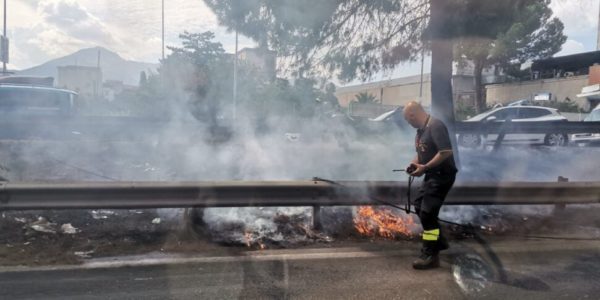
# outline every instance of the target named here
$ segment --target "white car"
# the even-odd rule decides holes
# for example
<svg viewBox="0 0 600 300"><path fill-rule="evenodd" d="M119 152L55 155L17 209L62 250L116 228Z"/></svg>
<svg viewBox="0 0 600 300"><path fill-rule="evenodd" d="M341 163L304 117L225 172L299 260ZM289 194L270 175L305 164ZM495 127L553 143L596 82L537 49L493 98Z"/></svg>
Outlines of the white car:
<svg viewBox="0 0 600 300"><path fill-rule="evenodd" d="M577 144L581 144L600 143L600 133L580 133L571 135L571 141ZM584 122L600 122L600 104L594 108L590 114L584 119Z"/></svg>
<svg viewBox="0 0 600 300"><path fill-rule="evenodd" d="M546 121L550 122L563 121L568 121L565 117L560 114L557 109L538 106L510 106L506 107L502 107L480 114L465 121L466 122L503 122L509 118L514 122L533 122ZM563 146L568 144L568 137L566 134L554 133L549 134L506 134L502 144L543 144L553 146ZM462 134L457 138L461 146L472 148L495 143L498 134L480 135L482 134Z"/></svg>
<svg viewBox="0 0 600 300"><path fill-rule="evenodd" d="M374 118L370 118L368 124L378 124L375 126L371 126L372 129L387 130L393 130L398 128L402 129L406 129L410 128L409 124L406 121L403 116L403 107L398 107L398 108L384 113Z"/></svg>

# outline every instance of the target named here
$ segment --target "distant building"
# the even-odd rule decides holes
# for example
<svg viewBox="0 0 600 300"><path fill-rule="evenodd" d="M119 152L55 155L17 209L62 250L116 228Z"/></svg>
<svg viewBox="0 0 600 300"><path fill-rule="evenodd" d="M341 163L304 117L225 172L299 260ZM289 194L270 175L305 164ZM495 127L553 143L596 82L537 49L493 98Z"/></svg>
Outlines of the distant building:
<svg viewBox="0 0 600 300"><path fill-rule="evenodd" d="M492 65L487 67L482 70L482 84L489 84L501 82L505 81L506 77L502 69L494 65ZM471 61L467 61L461 64L457 63L454 63L453 70L453 74L456 76L461 76L474 77L474 63Z"/></svg>
<svg viewBox="0 0 600 300"><path fill-rule="evenodd" d="M594 108L600 104L600 64L596 65L590 67L589 77L588 80L588 84L581 89L581 93L577 95L579 98L587 100L590 109Z"/></svg>
<svg viewBox="0 0 600 300"><path fill-rule="evenodd" d="M421 86L421 76L419 75L405 77L350 86L338 87L335 94L341 107L347 108L350 114L359 116L374 117L374 115L363 115L364 108L354 102L358 94L365 93L372 95L379 103L382 107L381 111L373 109L373 114L396 107L404 106L411 101L418 101L427 107L431 106L431 78L430 74L423 74L423 81ZM474 105L475 89L473 75L468 75L464 74L456 74L452 76L453 96L453 101L457 104L470 105ZM356 108L360 108L361 112L353 112Z"/></svg>
<svg viewBox="0 0 600 300"><path fill-rule="evenodd" d="M138 88L137 86L127 85L121 81L117 80L108 80L103 83L102 93L103 99L109 102L113 102L119 98L119 96L123 96L125 93L132 94L136 92Z"/></svg>
<svg viewBox="0 0 600 300"><path fill-rule="evenodd" d="M115 100L117 95L121 94L124 88L124 85L122 81L114 80L108 80L103 83L102 87L102 91L103 99L107 101L111 102Z"/></svg>
<svg viewBox="0 0 600 300"><path fill-rule="evenodd" d="M421 84L421 75L416 75L350 86L338 87L336 90L336 96L340 105L348 110L351 115L364 116L364 111L372 111L375 113L406 105L409 101L418 101L425 106L429 107L431 104L431 74L425 73ZM475 84L473 63L468 61L460 64L454 62L451 82L453 89L453 100L456 105L475 106ZM504 80L504 76L497 67L492 66L482 70L483 84L493 83ZM376 98L382 108L379 109L363 107L366 105L357 105L355 101L357 94L366 93L371 95Z"/></svg>
<svg viewBox="0 0 600 300"><path fill-rule="evenodd" d="M500 103L505 104L518 100L525 99L531 99L540 94L549 94L552 101L573 101L579 105L582 109L589 110L593 105L592 101L585 97L580 97L584 87L600 82L600 75L590 76L595 68L594 64L600 64L600 51L589 52L534 61L531 67L531 80L509 83L486 85L486 97L488 104Z"/></svg>
<svg viewBox="0 0 600 300"><path fill-rule="evenodd" d="M421 100L424 105L430 106L430 74L424 74L423 78L422 93L422 98L419 99L420 81L420 75L411 76L387 80L340 87L337 88L335 93L341 107L349 108L359 94L365 93L374 97L381 105L398 106L402 106L412 100Z"/></svg>
<svg viewBox="0 0 600 300"><path fill-rule="evenodd" d="M261 71L266 77L270 79L274 79L276 75L276 60L277 56L275 51L271 51L267 49L261 48L245 48L238 51L238 56L239 60L247 62Z"/></svg>
<svg viewBox="0 0 600 300"><path fill-rule="evenodd" d="M80 98L90 101L90 100L94 101L102 98L102 73L101 69L97 67L79 66L59 66L58 70L57 87L63 88L75 91L79 94Z"/></svg>
<svg viewBox="0 0 600 300"><path fill-rule="evenodd" d="M600 63L600 51L591 51L593 52L588 52L539 60L534 61L531 67L531 80L543 79L560 78L587 75L589 74L589 67L594 65Z"/></svg>

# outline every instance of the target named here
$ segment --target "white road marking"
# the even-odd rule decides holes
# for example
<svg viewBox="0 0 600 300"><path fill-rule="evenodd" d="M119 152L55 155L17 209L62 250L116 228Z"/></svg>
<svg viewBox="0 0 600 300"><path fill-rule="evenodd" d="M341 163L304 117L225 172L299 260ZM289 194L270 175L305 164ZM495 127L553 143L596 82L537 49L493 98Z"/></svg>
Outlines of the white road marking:
<svg viewBox="0 0 600 300"><path fill-rule="evenodd" d="M289 250L289 252L278 250L272 252L268 250L263 251L249 252L236 256L184 257L175 255L157 258L144 258L140 256L128 257L123 257L117 260L109 261L89 261L79 265L68 265L52 266L30 267L21 266L15 267L0 267L0 272L20 272L43 271L71 270L94 269L149 266L166 265L178 265L198 263L225 263L275 261L283 260L286 269L288 260L309 260L359 258L368 258L383 257L401 255L415 255L414 249L406 249L391 251L367 251L356 248L332 248L330 249L320 249L320 252L311 251L306 253L299 253L303 250Z"/></svg>

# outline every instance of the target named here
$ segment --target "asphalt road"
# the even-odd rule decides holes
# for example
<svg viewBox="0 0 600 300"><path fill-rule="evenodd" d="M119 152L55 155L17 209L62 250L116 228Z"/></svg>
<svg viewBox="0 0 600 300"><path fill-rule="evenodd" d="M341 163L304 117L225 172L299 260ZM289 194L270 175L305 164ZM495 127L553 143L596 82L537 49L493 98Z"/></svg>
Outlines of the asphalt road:
<svg viewBox="0 0 600 300"><path fill-rule="evenodd" d="M167 256L158 254L140 257L125 257L91 261L81 266L72 266L29 268L14 268L0 267L0 294L3 299L255 299L534 299L598 299L600 292L600 241L528 240L506 240L490 242L471 242L454 243L452 249L444 254L442 268L428 271L413 271L410 265L419 244L410 242L384 243L361 243L328 248L255 251L233 254L222 253L191 256Z"/></svg>

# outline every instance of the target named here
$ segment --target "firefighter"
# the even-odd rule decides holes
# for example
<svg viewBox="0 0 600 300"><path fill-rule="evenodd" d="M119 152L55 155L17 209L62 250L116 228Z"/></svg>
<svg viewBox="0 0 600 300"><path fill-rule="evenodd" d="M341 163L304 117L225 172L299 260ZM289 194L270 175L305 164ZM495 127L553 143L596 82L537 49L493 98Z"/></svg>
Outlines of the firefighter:
<svg viewBox="0 0 600 300"><path fill-rule="evenodd" d="M427 269L439 267L439 252L449 248L447 240L442 236L438 219L438 214L446 196L454 183L457 172L448 131L444 123L428 114L419 103L412 101L404 108L403 115L407 122L417 130L415 141L415 146L417 154L407 169L410 175L417 177L425 176L417 197L415 201L415 209L423 227L421 256L413 264L413 269Z"/></svg>

